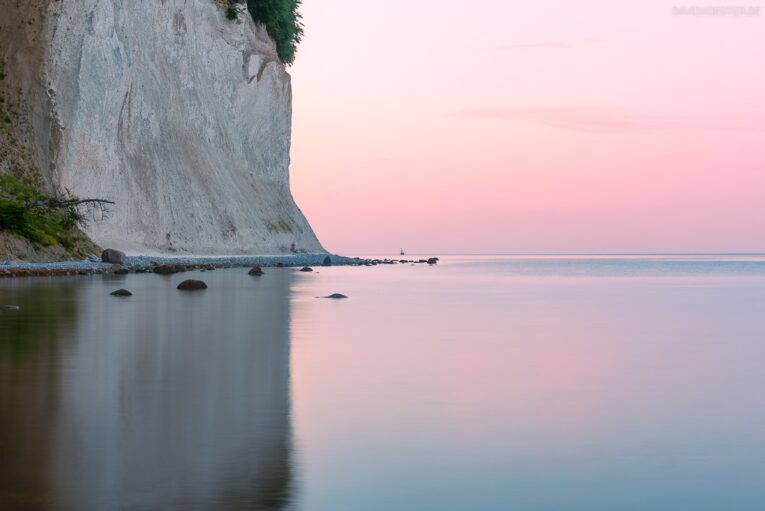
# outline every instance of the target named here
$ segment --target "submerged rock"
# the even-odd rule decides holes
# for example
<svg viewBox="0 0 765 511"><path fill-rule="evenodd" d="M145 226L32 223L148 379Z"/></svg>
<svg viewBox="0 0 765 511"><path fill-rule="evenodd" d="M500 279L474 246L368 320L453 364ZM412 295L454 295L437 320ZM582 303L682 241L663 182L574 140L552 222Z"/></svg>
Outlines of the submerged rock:
<svg viewBox="0 0 765 511"><path fill-rule="evenodd" d="M203 290L208 288L207 284L200 280L187 280L180 283L177 287L177 289L182 290Z"/></svg>
<svg viewBox="0 0 765 511"><path fill-rule="evenodd" d="M113 249L107 249L102 252L101 261L107 263L123 265L126 263L126 256L123 252Z"/></svg>
<svg viewBox="0 0 765 511"><path fill-rule="evenodd" d="M181 272L186 271L186 268L180 265L170 265L164 264L166 265L160 265L153 268L153 273L163 275L169 275Z"/></svg>
<svg viewBox="0 0 765 511"><path fill-rule="evenodd" d="M127 297L132 296L132 292L129 291L125 289L118 289L120 290L113 291L110 295L118 297Z"/></svg>
<svg viewBox="0 0 765 511"><path fill-rule="evenodd" d="M262 276L264 273L261 267L257 265L256 264L248 273L248 275L253 276Z"/></svg>
<svg viewBox="0 0 765 511"><path fill-rule="evenodd" d="M313 269L310 267L306 266L302 268L298 271L305 272L313 272Z"/></svg>
<svg viewBox="0 0 765 511"><path fill-rule="evenodd" d="M333 293L333 294L326 296L320 298L333 299L344 299L348 298L347 296L339 293Z"/></svg>

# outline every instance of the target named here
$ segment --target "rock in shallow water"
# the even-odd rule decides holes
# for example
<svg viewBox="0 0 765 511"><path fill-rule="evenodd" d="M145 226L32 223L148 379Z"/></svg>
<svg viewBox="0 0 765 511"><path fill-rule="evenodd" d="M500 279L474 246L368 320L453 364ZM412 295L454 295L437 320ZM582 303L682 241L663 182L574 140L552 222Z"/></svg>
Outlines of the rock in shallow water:
<svg viewBox="0 0 765 511"><path fill-rule="evenodd" d="M347 296L339 293L334 293L332 294L321 298L334 299L344 299L348 298Z"/></svg>
<svg viewBox="0 0 765 511"><path fill-rule="evenodd" d="M262 276L264 273L261 267L256 265L247 273L251 276Z"/></svg>
<svg viewBox="0 0 765 511"><path fill-rule="evenodd" d="M129 291L125 289L120 289L110 293L110 295L118 297L127 297L132 296L132 292Z"/></svg>
<svg viewBox="0 0 765 511"><path fill-rule="evenodd" d="M177 289L182 290L203 290L208 288L205 282L198 280L187 280L180 283L177 287Z"/></svg>
<svg viewBox="0 0 765 511"><path fill-rule="evenodd" d="M299 270L302 272L311 272L314 270L310 267L306 266L302 268Z"/></svg>

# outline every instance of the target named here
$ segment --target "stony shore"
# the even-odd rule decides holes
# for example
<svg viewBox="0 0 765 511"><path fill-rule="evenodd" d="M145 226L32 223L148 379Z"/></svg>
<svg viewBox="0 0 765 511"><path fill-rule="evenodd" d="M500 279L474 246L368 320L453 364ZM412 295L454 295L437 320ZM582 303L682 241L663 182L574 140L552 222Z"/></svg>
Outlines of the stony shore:
<svg viewBox="0 0 765 511"><path fill-rule="evenodd" d="M222 268L262 266L267 267L297 267L330 265L357 266L371 266L382 264L415 263L423 264L431 261L422 259L413 260L405 259L369 259L355 258L323 253L307 254L244 256L127 256L124 265L120 265L90 260L41 263L31 263L15 261L0 261L0 278L7 277L56 276L86 275L114 273L174 273L195 270L210 270Z"/></svg>

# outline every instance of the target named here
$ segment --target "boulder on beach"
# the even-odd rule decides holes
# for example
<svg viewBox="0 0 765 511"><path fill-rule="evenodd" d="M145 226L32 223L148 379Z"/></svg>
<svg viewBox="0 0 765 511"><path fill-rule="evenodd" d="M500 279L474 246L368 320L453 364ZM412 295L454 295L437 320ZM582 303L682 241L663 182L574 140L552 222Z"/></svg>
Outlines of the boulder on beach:
<svg viewBox="0 0 765 511"><path fill-rule="evenodd" d="M133 296L131 292L125 289L120 289L110 293L111 296L122 297L126 297Z"/></svg>
<svg viewBox="0 0 765 511"><path fill-rule="evenodd" d="M264 272L260 266L256 265L248 272L248 275L253 276L261 276L265 273Z"/></svg>
<svg viewBox="0 0 765 511"><path fill-rule="evenodd" d="M203 290L208 288L207 284L200 280L187 280L180 283L177 287L177 289L182 290L186 290L190 291L195 290Z"/></svg>
<svg viewBox="0 0 765 511"><path fill-rule="evenodd" d="M332 265L332 261L330 256L326 256L323 261L322 264L322 266L330 266Z"/></svg>
<svg viewBox="0 0 765 511"><path fill-rule="evenodd" d="M306 266L302 268L298 271L305 272L311 272L314 270L310 267Z"/></svg>
<svg viewBox="0 0 765 511"><path fill-rule="evenodd" d="M113 249L106 249L102 252L101 261L107 263L124 265L126 262L126 256L123 252Z"/></svg>

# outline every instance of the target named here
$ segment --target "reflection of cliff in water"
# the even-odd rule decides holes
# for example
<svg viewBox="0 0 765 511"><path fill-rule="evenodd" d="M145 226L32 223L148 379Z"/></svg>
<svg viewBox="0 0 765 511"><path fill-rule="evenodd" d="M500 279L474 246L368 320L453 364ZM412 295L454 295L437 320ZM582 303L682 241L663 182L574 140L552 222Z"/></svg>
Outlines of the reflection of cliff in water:
<svg viewBox="0 0 765 511"><path fill-rule="evenodd" d="M51 369L63 348L61 341L71 329L76 317L76 285L63 278L55 284L45 279L10 279L3 282L0 288L0 304L14 304L22 307L19 312L0 312L0 509L11 509L21 511L46 510L45 496L50 494L52 484L50 470L53 439L46 429L55 419L60 394L56 372Z"/></svg>
<svg viewBox="0 0 765 511"><path fill-rule="evenodd" d="M82 281L78 295L79 309L71 340L46 366L58 375L48 383L59 404L24 414L28 428L42 440L47 455L33 451L25 453L36 459L32 474L39 482L37 488L0 486L5 493L22 491L29 509L63 510L116 509L155 510L282 509L289 503L292 477L290 465L291 436L289 390L289 307L290 273L274 271L254 284L234 272L216 272L206 277L211 289L200 294L178 293L170 279L153 276L131 279L132 300L109 299L107 291L115 286L100 280ZM35 378L29 389L17 388L14 392L33 395L40 380ZM1 459L0 474L14 469ZM26 401L15 400L14 407L22 406Z"/></svg>

